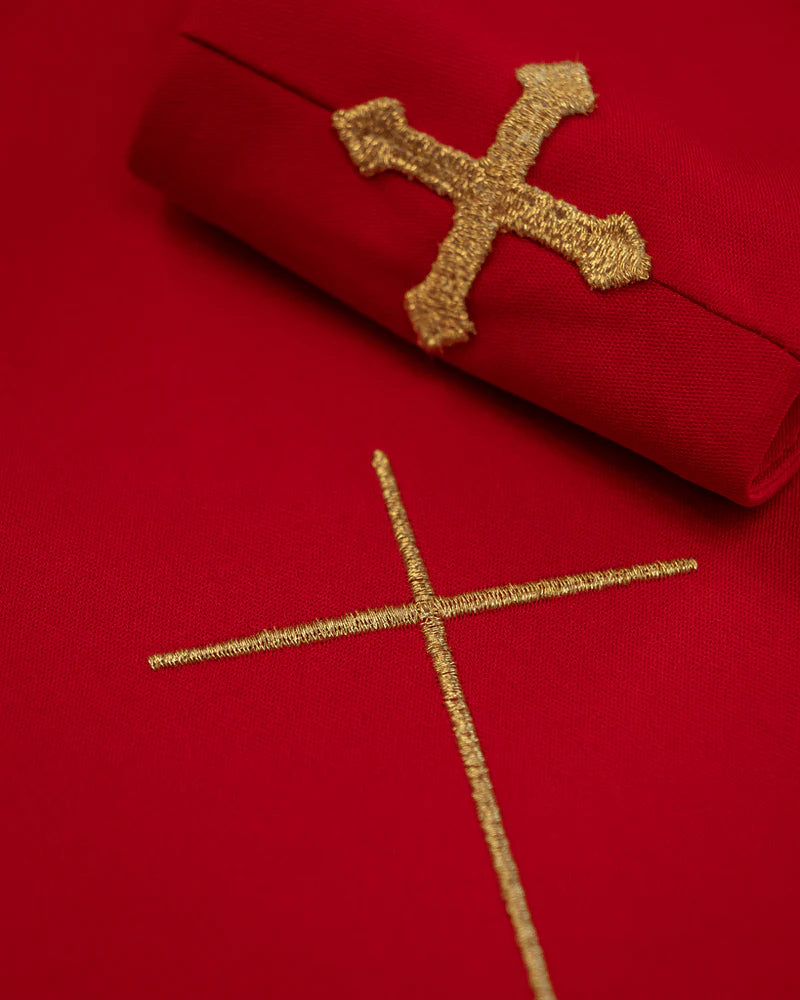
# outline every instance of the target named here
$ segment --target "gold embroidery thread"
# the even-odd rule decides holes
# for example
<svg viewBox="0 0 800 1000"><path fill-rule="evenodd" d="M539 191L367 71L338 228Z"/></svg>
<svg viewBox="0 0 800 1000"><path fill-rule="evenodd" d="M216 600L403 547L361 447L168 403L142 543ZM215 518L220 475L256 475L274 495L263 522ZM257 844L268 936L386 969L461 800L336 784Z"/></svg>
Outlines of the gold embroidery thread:
<svg viewBox="0 0 800 1000"><path fill-rule="evenodd" d="M428 651L437 675L479 819L529 981L536 1000L555 1000L546 964L530 914L516 864L511 852L487 767L447 640L442 617L433 604L434 592L388 460L383 453L377 452L373 460L397 544L404 562L413 596L420 609L420 622Z"/></svg>
<svg viewBox="0 0 800 1000"><path fill-rule="evenodd" d="M405 307L421 347L433 351L468 340L475 331L467 311L466 298L499 232L513 233L549 247L576 264L591 288L612 289L650 277L650 258L634 222L625 212L598 219L526 182L526 177L543 141L565 115L592 112L595 98L584 65L578 63L530 64L515 71L524 93L500 124L495 141L486 154L478 160L408 126L401 102L385 96L333 114L333 125L359 171L368 178L386 170L395 170L454 201L454 221L425 280L405 294Z"/></svg>
<svg viewBox="0 0 800 1000"><path fill-rule="evenodd" d="M338 617L318 620L301 625L266 629L254 635L168 653L152 655L148 660L153 669L203 662L296 646L348 636L420 624L421 616L419 605L414 603L353 612ZM541 601L692 572L698 568L695 559L672 560L545 579L528 583L504 585L447 597L436 595L430 601L431 607L444 619Z"/></svg>
<svg viewBox="0 0 800 1000"><path fill-rule="evenodd" d="M412 603L362 611L291 627L271 629L240 639L153 656L148 660L153 669L217 659L397 627L420 625L438 680L495 872L535 1000L555 1000L555 995L513 856L509 845L483 753L448 644L444 624L448 618L611 587L666 578L697 570L697 560L689 558L547 579L520 585L505 585L443 598L435 594L386 454L376 450L372 458L398 548L405 565L413 599Z"/></svg>

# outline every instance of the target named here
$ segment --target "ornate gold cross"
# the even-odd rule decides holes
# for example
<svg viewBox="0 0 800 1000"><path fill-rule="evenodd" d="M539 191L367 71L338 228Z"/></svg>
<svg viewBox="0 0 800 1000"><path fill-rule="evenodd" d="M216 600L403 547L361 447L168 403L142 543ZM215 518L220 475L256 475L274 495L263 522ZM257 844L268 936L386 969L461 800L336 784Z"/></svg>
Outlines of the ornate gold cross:
<svg viewBox="0 0 800 1000"><path fill-rule="evenodd" d="M476 159L408 126L401 102L384 97L333 114L333 123L357 168L367 177L391 169L415 179L454 202L455 214L452 228L439 247L438 256L425 280L405 294L405 306L420 345L430 351L468 340L475 331L467 311L466 297L499 232L509 232L535 240L575 262L591 288L606 289L649 278L651 261L633 220L625 212L598 219L526 182L527 172L535 161L542 141L566 115L593 111L594 95L585 68L580 63L566 62L552 64L530 64L515 71L524 93L499 126L495 141L483 158Z"/></svg>
<svg viewBox="0 0 800 1000"><path fill-rule="evenodd" d="M376 450L373 461L396 541L406 568L413 601L406 604L362 611L291 627L267 629L253 636L155 656L149 658L152 669L211 660L402 626L420 625L437 676L500 888L535 1000L555 1000L555 995L508 840L487 767L446 636L444 621L456 616L621 585L673 576L697 570L696 559L681 559L543 580L527 584L499 586L449 597L436 596L422 558L387 456Z"/></svg>

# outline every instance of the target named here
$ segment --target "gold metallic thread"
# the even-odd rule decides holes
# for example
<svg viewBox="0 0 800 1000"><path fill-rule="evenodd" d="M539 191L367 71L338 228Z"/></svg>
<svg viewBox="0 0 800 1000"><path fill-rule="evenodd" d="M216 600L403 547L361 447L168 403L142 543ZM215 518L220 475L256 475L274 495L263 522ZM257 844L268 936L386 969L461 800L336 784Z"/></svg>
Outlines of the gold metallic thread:
<svg viewBox="0 0 800 1000"><path fill-rule="evenodd" d="M294 626L267 629L254 635L188 649L150 656L149 663L154 669L220 659L305 644L358 634L421 624L421 611L416 603L360 611ZM436 595L431 600L432 607L444 619L540 601L644 581L660 579L697 570L697 562L693 559L677 559L617 569L610 569L547 579L521 584L509 584L447 597Z"/></svg>
<svg viewBox="0 0 800 1000"><path fill-rule="evenodd" d="M367 177L392 169L416 180L453 201L455 212L452 228L439 247L438 255L425 281L406 293L405 306L421 347L431 351L468 340L475 331L467 310L466 297L499 232L509 232L534 240L554 250L576 264L590 287L606 290L650 277L650 259L633 220L625 212L598 219L526 182L526 178L543 142L565 115L592 112L595 97L583 64L565 62L552 64L530 64L515 71L524 93L505 117L488 152L478 160L408 126L401 102L386 96L333 114L333 125L359 171Z"/></svg>
<svg viewBox="0 0 800 1000"><path fill-rule="evenodd" d="M433 589L388 460L382 452L376 452L373 461L398 546L405 564L413 596L420 609L420 622L429 654L433 663L471 790L476 809L532 990L537 1000L555 1000L545 960L531 918L515 861L511 852L487 767L446 637L442 616L435 608Z"/></svg>
<svg viewBox="0 0 800 1000"><path fill-rule="evenodd" d="M373 461L396 540L407 571L413 598L411 603L361 611L295 626L268 629L249 637L153 656L148 660L153 669L241 655L404 626L420 625L437 676L500 888L535 1000L556 1000L547 968L505 831L486 764L447 640L443 621L453 617L638 582L660 579L697 570L695 559L680 559L546 579L519 585L511 584L441 598L434 592L387 457L376 450Z"/></svg>

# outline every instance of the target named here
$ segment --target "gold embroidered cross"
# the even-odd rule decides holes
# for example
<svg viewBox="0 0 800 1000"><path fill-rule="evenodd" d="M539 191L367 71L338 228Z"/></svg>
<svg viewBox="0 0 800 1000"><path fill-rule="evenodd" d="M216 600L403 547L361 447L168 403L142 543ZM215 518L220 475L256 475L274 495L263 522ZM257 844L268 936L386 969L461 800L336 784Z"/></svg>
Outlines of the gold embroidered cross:
<svg viewBox="0 0 800 1000"><path fill-rule="evenodd" d="M519 585L507 585L446 597L437 596L433 589L387 457L376 450L373 461L396 541L405 565L413 598L411 603L361 611L296 626L268 629L249 637L153 656L148 660L153 669L212 660L403 626L420 625L437 676L490 855L535 1000L556 1000L513 855L509 845L487 767L446 637L444 621L452 617L621 585L664 578L697 570L696 559L681 559L550 579Z"/></svg>
<svg viewBox="0 0 800 1000"><path fill-rule="evenodd" d="M606 289L649 278L651 261L633 220L625 212L598 219L526 182L527 172L536 160L541 143L565 115L592 112L595 98L585 68L580 63L565 62L552 64L530 64L515 71L524 93L499 126L495 141L483 158L476 159L408 126L401 102L383 97L333 114L333 123L356 166L367 177L392 168L455 202L454 225L439 247L438 255L425 281L406 293L404 304L421 346L430 351L468 340L475 331L466 307L467 295L499 232L508 232L535 240L575 262L591 288Z"/></svg>

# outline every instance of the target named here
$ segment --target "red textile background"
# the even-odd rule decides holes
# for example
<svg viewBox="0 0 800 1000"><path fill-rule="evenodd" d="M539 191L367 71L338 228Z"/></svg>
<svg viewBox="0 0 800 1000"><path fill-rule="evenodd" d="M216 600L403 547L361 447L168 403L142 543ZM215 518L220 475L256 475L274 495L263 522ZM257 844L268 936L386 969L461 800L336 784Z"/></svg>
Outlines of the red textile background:
<svg viewBox="0 0 800 1000"><path fill-rule="evenodd" d="M91 0L79 8L35 3L6 15L2 89L4 239L0 469L2 905L0 991L8 998L288 998L529 997L422 636L405 630L152 674L148 654L408 598L407 582L369 462L375 446L389 453L435 587L443 593L660 558L695 556L701 569L691 576L452 621L448 632L560 1000L731 1000L798 996L797 933L800 595L797 480L763 507L746 511L564 421L435 361L217 232L180 215L126 172L125 156L137 119L182 14L180 5L116 6ZM746 150L767 97L788 84L789 14L778 7L736 26L704 24L695 4L676 3L654 28L639 5L616 22L644 40L631 56L652 94L698 71L691 57L720 44L734 66L751 50L771 52L737 97L737 130L687 107L686 127ZM758 135L765 155L798 154L790 125ZM713 106L730 84L722 79L704 97Z"/></svg>
<svg viewBox="0 0 800 1000"><path fill-rule="evenodd" d="M546 142L530 176L533 183L600 217L625 209L634 219L654 259L651 280L606 294L589 289L574 266L531 241L501 236L475 284L470 307L479 336L445 352L445 360L627 446L691 480L747 505L763 502L785 483L800 465L800 312L800 188L795 140L771 153L759 142L763 132L784 133L795 111L797 89L790 60L782 67L770 23L760 33L770 44L753 45L742 21L707 36L709 46L692 61L692 46L680 48L665 89L662 62L649 37L664 14L660 7L646 33L640 18L582 2L552 10L540 3L503 3L489 17L454 0L436 6L366 0L350 4L211 0L190 15L169 73L144 119L132 160L135 170L180 204L236 235L404 337L414 338L403 308L403 293L423 279L452 220L452 204L394 173L364 181L354 167L330 124L330 112L385 94L402 100L410 124L473 155L482 156L520 91L512 70L525 62L581 58L600 97L594 114L564 120ZM742 125L741 89L747 89L758 137L736 149L728 134ZM774 11L788 38L798 39L798 11ZM774 78L754 94L753 77L766 73ZM735 53L746 47L748 57L737 71ZM729 90L714 93L723 73Z"/></svg>

